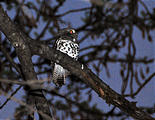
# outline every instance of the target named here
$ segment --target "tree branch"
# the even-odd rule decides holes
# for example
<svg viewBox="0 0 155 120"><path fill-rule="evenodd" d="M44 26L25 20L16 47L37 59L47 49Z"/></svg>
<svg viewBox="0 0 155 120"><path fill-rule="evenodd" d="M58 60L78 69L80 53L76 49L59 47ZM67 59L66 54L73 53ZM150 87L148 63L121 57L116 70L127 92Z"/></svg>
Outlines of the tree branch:
<svg viewBox="0 0 155 120"><path fill-rule="evenodd" d="M137 89L135 93L131 94L127 94L123 95L126 97L130 96L133 97L137 95L142 89L142 87L143 89L145 85L152 80L152 79L155 75L155 73L154 73L150 75L141 86Z"/></svg>
<svg viewBox="0 0 155 120"><path fill-rule="evenodd" d="M11 101L11 97L12 97L19 91L22 86L20 86L17 88L16 89L8 98L7 96L7 100L0 106L0 110L1 109L7 104L10 99Z"/></svg>
<svg viewBox="0 0 155 120"><path fill-rule="evenodd" d="M136 119L143 120L152 120L153 118L149 115L137 107L136 106L134 103L130 102L124 98L124 97L117 93L113 90L97 76L89 69L84 65L82 69L82 64L81 64L77 61L74 60L68 56L60 52L53 49L46 45L41 44L37 41L34 41L29 38L19 31L13 31L16 36L15 38L14 36L10 36L10 33L8 33L12 31L6 32L5 33L6 30L2 29L3 25L7 24L7 31L8 31L8 28L13 27L12 29L18 29L13 25L12 21L10 24L10 19L6 15L2 9L1 7L0 10L0 28L5 34L9 39L16 40L16 38L17 37L18 38L22 37L23 38L27 41L31 51L34 54L39 55L44 58L51 60L61 65L65 68L72 72L72 74L73 74L80 78L90 87L103 99L109 104L112 104L117 107L131 116ZM2 22L6 23L2 25Z"/></svg>
<svg viewBox="0 0 155 120"><path fill-rule="evenodd" d="M29 112L29 113L26 114L37 112L42 115L45 119L42 120L50 120L51 119L50 116L49 116L43 112L42 111L38 111L32 106L28 104L21 100L14 98L16 97L10 96L10 100L14 101L14 102L18 103L23 106L27 108ZM8 97L8 94L7 93L3 94L7 97Z"/></svg>
<svg viewBox="0 0 155 120"><path fill-rule="evenodd" d="M13 60L3 45L0 43L0 48L4 55L10 63L16 70L21 76L22 74L22 73L19 67Z"/></svg>
<svg viewBox="0 0 155 120"><path fill-rule="evenodd" d="M9 40L16 50L16 52L18 56L19 60L21 64L22 72L25 80L35 80L33 79L37 80L37 76L34 70L33 64L31 58L31 52L28 45L26 38L26 35L21 32L23 31L21 31L16 27L8 16L5 12L1 6L0 7L0 29L5 35ZM48 103L42 92L43 91L38 91L37 93L43 96L41 97L35 96L35 97L30 94L28 94L27 103L33 106L37 105L36 106L36 108L40 111L41 111L46 114L50 116L51 116L51 114L49 108ZM44 119L47 119L43 117L45 116L39 116ZM31 88L31 90L35 89L36 88ZM33 119L31 116L29 119ZM45 104L42 104L43 103Z"/></svg>
<svg viewBox="0 0 155 120"><path fill-rule="evenodd" d="M117 93L113 90L89 69L84 65L83 70L82 68L82 64L78 63L80 62L75 61L71 58L60 52L54 49L47 46L34 41L31 41L30 47L33 54L40 55L40 56L53 61L61 65L65 68L72 72L72 73L81 79L95 91L99 96L100 97L105 100L108 104L112 104L117 107L131 116L136 119L143 120L148 120L153 119L153 118L143 111L138 108L134 103L130 102L124 98L124 97Z"/></svg>

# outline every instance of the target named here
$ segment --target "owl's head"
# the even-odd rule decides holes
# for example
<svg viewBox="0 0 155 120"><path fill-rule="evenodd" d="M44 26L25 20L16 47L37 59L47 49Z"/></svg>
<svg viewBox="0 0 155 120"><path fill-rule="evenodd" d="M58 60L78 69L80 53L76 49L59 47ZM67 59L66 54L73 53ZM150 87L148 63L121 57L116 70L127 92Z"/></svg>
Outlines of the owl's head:
<svg viewBox="0 0 155 120"><path fill-rule="evenodd" d="M76 33L75 29L69 28L65 28L59 31L59 35L61 39L65 39L70 40L74 42L78 42L77 41L78 34Z"/></svg>

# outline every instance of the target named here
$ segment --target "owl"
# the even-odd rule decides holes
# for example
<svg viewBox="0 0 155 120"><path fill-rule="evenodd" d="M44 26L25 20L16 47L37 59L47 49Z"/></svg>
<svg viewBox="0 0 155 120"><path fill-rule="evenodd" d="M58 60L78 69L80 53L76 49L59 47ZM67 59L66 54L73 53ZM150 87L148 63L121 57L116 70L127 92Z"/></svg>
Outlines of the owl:
<svg viewBox="0 0 155 120"><path fill-rule="evenodd" d="M77 40L78 35L74 29L68 28L67 28L60 30L60 32L58 34L59 37L58 38L55 42L54 47L57 50L66 54L72 58L76 60L78 59L79 51L79 46ZM59 86L59 87L65 84L66 80L65 80L67 76L68 76L70 72L62 67L62 66L56 63L54 63L54 66L52 78L53 82L57 85L55 86Z"/></svg>

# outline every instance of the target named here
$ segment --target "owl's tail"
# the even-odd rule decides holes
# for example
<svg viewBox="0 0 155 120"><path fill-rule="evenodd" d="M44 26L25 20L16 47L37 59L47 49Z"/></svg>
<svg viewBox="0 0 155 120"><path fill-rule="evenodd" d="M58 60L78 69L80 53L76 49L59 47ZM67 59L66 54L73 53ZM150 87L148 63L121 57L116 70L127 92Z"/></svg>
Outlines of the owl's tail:
<svg viewBox="0 0 155 120"><path fill-rule="evenodd" d="M66 70L61 66L55 63L53 72L53 76L52 79L54 83L58 86L61 86L65 84L66 72Z"/></svg>

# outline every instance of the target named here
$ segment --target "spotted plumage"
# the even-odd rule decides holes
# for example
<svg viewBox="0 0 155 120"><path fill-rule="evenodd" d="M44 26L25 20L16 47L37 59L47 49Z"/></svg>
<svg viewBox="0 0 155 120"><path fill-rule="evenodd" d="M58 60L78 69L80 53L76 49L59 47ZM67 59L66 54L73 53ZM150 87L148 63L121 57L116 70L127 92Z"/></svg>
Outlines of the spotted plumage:
<svg viewBox="0 0 155 120"><path fill-rule="evenodd" d="M77 60L78 59L79 51L79 46L77 42L77 34L74 29L66 28L62 30L58 33L59 37L56 41L54 46L56 50L58 50ZM58 86L63 86L61 85L65 84L65 80L67 76L68 74L69 76L69 71L63 68L63 67L56 63L54 63L53 77L52 78L53 82Z"/></svg>

